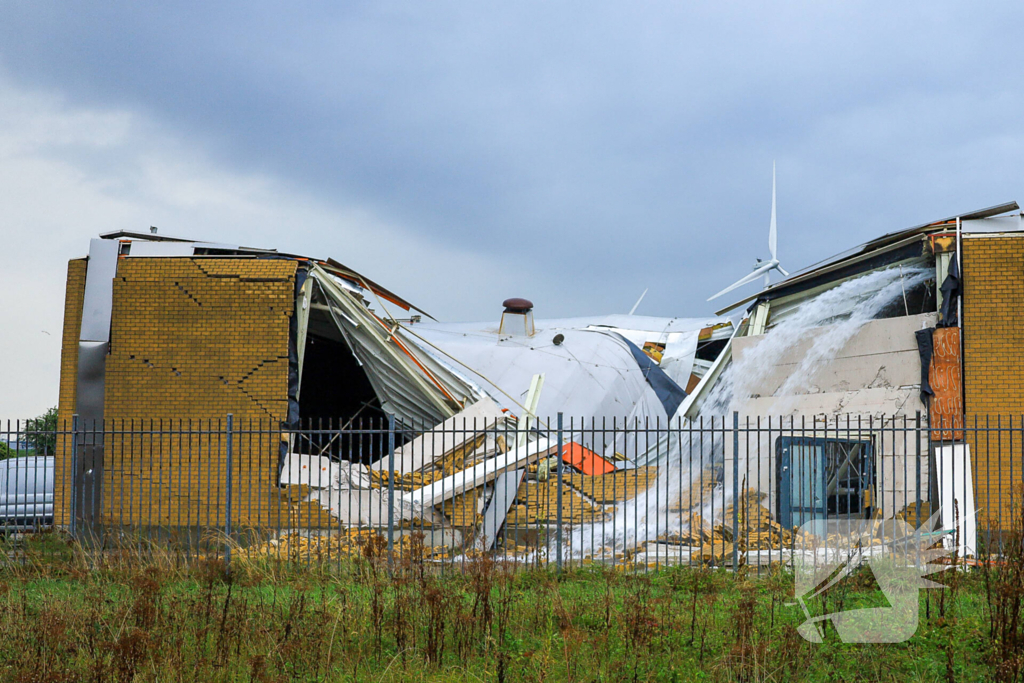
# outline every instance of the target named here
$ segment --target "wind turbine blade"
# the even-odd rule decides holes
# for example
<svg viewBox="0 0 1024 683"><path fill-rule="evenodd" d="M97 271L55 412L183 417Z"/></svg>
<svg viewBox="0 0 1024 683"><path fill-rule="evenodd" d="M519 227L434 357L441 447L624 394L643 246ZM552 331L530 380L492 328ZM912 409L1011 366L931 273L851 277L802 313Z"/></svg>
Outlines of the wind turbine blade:
<svg viewBox="0 0 1024 683"><path fill-rule="evenodd" d="M768 244L770 256L772 260L777 260L777 232L776 209L776 178L775 163L773 160L773 174L772 203L769 236Z"/></svg>
<svg viewBox="0 0 1024 683"><path fill-rule="evenodd" d="M644 292L640 296L639 298L631 309L628 315L633 315L645 296L649 288L645 288Z"/></svg>
<svg viewBox="0 0 1024 683"><path fill-rule="evenodd" d="M788 277L789 277L789 273L785 270L779 265L777 265L776 268L783 276Z"/></svg>
<svg viewBox="0 0 1024 683"><path fill-rule="evenodd" d="M737 288L755 280L763 275L769 270L777 265L771 262L767 262L762 266L738 281L709 298L707 301L713 300Z"/></svg>

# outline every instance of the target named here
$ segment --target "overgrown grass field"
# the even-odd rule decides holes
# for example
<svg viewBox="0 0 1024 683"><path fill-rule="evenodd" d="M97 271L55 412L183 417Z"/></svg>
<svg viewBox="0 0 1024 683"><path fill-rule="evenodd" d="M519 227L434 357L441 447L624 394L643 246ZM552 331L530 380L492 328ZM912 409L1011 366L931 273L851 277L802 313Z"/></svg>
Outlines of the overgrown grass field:
<svg viewBox="0 0 1024 683"><path fill-rule="evenodd" d="M422 563L389 564L373 553L331 570L236 561L228 573L219 559L179 566L165 557L144 558L137 554L106 554L99 565L79 553L67 552L5 565L0 572L0 677L7 681L880 681L1017 680L1021 670L1022 639L1014 615L1020 617L1021 573L1009 567L938 574L948 588L921 592L921 621L916 636L901 644L843 644L830 632L822 645L805 642L795 630L805 616L792 602L793 578L785 572L732 574L720 570L672 568L646 574L592 567L557 573L552 570L518 569L480 561L441 573ZM858 574L811 609L820 612L886 604L867 572Z"/></svg>

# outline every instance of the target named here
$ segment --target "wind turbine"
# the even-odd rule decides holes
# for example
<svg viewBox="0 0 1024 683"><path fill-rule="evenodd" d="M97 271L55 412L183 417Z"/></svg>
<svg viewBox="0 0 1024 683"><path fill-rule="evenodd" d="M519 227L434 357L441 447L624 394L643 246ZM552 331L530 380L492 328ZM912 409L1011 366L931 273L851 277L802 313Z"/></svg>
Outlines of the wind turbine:
<svg viewBox="0 0 1024 683"><path fill-rule="evenodd" d="M790 274L781 267L777 254L776 196L775 163L773 161L773 180L771 218L768 243L770 256L770 260L764 261L758 258L755 263L753 272L709 298L708 301L715 299L737 288L755 280L763 274L765 287L770 284L770 271L776 270L786 277Z"/></svg>

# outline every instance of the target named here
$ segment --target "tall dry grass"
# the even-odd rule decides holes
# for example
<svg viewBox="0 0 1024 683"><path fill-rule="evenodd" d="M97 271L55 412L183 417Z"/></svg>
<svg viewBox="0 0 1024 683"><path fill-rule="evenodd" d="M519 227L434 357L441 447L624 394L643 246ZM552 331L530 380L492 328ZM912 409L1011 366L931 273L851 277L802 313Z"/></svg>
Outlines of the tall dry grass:
<svg viewBox="0 0 1024 683"><path fill-rule="evenodd" d="M944 615L923 620L918 637L901 647L843 645L831 637L822 646L807 643L795 632L803 613L785 605L792 599L792 576L777 569L769 574L676 568L646 575L595 566L562 574L483 559L441 570L423 559L421 544L399 558L389 558L383 537L363 544L360 556L339 564L300 566L233 553L230 571L219 554L188 556L134 540L98 554L51 537L49 553L23 549L17 561L0 567L0 680L26 682L79 681L538 681L646 681L943 680L951 670L958 680L1019 676L1021 594L1014 589L1024 578L1024 566L991 565L986 582L968 574L945 600ZM872 588L859 577L837 601L850 608L866 598ZM978 638L991 619L990 636Z"/></svg>

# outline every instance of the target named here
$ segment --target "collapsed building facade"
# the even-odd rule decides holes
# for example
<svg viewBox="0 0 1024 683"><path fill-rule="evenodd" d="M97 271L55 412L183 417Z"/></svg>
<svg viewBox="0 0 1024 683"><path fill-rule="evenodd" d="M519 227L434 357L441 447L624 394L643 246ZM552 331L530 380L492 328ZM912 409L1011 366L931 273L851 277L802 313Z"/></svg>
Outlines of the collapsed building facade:
<svg viewBox="0 0 1024 683"><path fill-rule="evenodd" d="M1006 445L993 446L976 422L1024 414L1017 301L1024 290L1024 218L1015 202L895 232L793 274L706 319L625 316L536 320L531 302L511 298L490 323L440 323L407 301L340 263L262 250L118 231L92 241L89 257L69 263L59 412L65 421L77 414L80 430L99 422L103 436L79 437L76 461L57 455L57 521L111 518L142 525L219 525L226 514L224 458L207 442L227 413L239 424L275 425L246 432L242 461L235 464L234 485L248 501L233 508L237 525L297 529L378 528L389 523L439 531L441 545L490 548L503 524L516 530L505 546L539 548L551 524L613 524L611 553L705 542L700 534L686 533L695 513L727 518L726 499L708 511L706 493L752 491L771 523L788 529L818 517L897 516L913 505L941 508L944 488L956 487L960 505L988 499L987 521L1002 517L1022 468ZM707 465L685 462L681 439L654 444L626 425L694 425L733 413L762 420L737 443L720 437ZM402 434L397 443L351 434L362 421L389 416ZM156 420L159 436L132 442L116 437ZM559 453L550 429L561 412L570 444ZM636 530L663 513L676 528ZM632 520L628 534L613 530L616 517ZM557 465L566 471L556 486L548 474Z"/></svg>
<svg viewBox="0 0 1024 683"><path fill-rule="evenodd" d="M61 372L60 419L77 431L76 444L59 449L56 466L57 523L121 521L135 525L200 526L222 523L231 485L247 502L231 506L236 525L253 527L338 526L342 507L308 490L339 490L291 475L293 458L348 464L347 483L376 473L361 491L354 520L381 524L380 474L389 444L381 438L361 438L350 433L391 416L401 431L395 472L412 475L425 465L401 458L402 442L462 414L461 430L475 427L464 415L475 415L480 427L525 431L527 417L536 425L563 413L593 423L666 423L711 365L733 332L730 320L614 316L553 320L536 319L530 302L509 299L492 323L446 324L423 320L430 315L341 263L266 250L121 231L92 240L88 257L69 262ZM593 430L580 441L608 467L637 449L635 441ZM220 432L229 413L239 434L230 479ZM441 496L442 520L421 500L414 503L416 519L451 525L450 492ZM539 451L535 446L527 459L535 464Z"/></svg>

